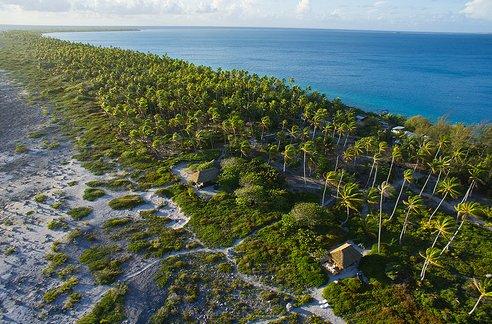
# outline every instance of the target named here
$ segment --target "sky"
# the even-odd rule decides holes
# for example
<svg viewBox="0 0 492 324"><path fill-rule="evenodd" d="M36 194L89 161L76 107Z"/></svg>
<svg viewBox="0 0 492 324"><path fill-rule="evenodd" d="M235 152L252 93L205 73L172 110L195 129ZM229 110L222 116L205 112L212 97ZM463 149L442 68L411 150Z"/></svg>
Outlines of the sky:
<svg viewBox="0 0 492 324"><path fill-rule="evenodd" d="M156 26L226 26L249 27L274 27L348 29L429 31L440 32L471 32L492 33L492 0L0 0L0 24L41 25L83 25Z"/></svg>

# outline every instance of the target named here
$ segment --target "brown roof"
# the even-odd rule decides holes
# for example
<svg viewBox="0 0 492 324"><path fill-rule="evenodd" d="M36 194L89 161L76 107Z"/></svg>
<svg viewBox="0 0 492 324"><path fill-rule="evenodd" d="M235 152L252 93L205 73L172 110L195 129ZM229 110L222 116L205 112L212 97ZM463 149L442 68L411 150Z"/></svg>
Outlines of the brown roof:
<svg viewBox="0 0 492 324"><path fill-rule="evenodd" d="M350 243L345 243L337 248L331 251L330 254L332 258L338 267L342 269L346 268L360 261L362 254Z"/></svg>
<svg viewBox="0 0 492 324"><path fill-rule="evenodd" d="M219 169L214 167L212 168L207 169L199 171L198 171L192 174L190 178L191 181L197 184L204 183L202 184L214 182L218 176L219 174Z"/></svg>

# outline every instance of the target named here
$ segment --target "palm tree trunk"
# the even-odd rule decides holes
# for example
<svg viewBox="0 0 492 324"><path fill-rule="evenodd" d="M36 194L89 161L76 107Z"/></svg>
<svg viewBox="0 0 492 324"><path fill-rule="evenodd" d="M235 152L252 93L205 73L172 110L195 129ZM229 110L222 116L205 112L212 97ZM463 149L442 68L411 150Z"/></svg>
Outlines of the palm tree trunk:
<svg viewBox="0 0 492 324"><path fill-rule="evenodd" d="M374 158L373 161L370 172L366 185L366 187L368 186L372 175L375 163L375 162Z"/></svg>
<svg viewBox="0 0 492 324"><path fill-rule="evenodd" d="M453 235L449 241L446 245L442 250L440 253L441 256L449 247L457 235L461 228L464 223L465 219L466 218L463 218L458 228Z"/></svg>
<svg viewBox="0 0 492 324"><path fill-rule="evenodd" d="M323 192L321 205L324 206L325 202L325 198L327 189L327 185L328 179L325 180L324 190Z"/></svg>
<svg viewBox="0 0 492 324"><path fill-rule="evenodd" d="M410 211L411 210L407 210L404 222L403 224L401 234L400 232L399 242L400 246L402 244L402 240L405 233L406 232L406 228L408 223L408 219Z"/></svg>
<svg viewBox="0 0 492 324"><path fill-rule="evenodd" d="M347 223L349 219L349 215L350 211L349 207L346 207L347 216L345 220L342 224L342 226L346 224Z"/></svg>
<svg viewBox="0 0 492 324"><path fill-rule="evenodd" d="M432 194L435 194L435 192L438 186L442 172L443 171L439 171L438 177L436 181L435 186L434 186Z"/></svg>
<svg viewBox="0 0 492 324"><path fill-rule="evenodd" d="M395 213L400 199L405 185L405 179L404 179L398 196L394 207L391 215L389 219L390 222L393 217Z"/></svg>
<svg viewBox="0 0 492 324"><path fill-rule="evenodd" d="M435 246L439 237L441 232L439 230L435 238L431 247L432 248Z"/></svg>
<svg viewBox="0 0 492 324"><path fill-rule="evenodd" d="M380 251L381 238L382 222L382 212L383 198L383 194L382 192L380 198L380 202L379 221L378 238L378 254Z"/></svg>
<svg viewBox="0 0 492 324"><path fill-rule="evenodd" d="M475 310L483 297L483 295L480 295L480 296L475 304L473 308L468 314L471 315Z"/></svg>
<svg viewBox="0 0 492 324"><path fill-rule="evenodd" d="M420 281L424 280L427 268L428 268L428 264L429 264L427 257L426 260L424 262L423 268L422 268Z"/></svg>
<svg viewBox="0 0 492 324"><path fill-rule="evenodd" d="M285 174L286 172L286 164L287 160L285 156L284 156L283 171Z"/></svg>
<svg viewBox="0 0 492 324"><path fill-rule="evenodd" d="M349 135L347 133L344 143L343 148L345 148L347 144Z"/></svg>
<svg viewBox="0 0 492 324"><path fill-rule="evenodd" d="M422 194L424 191L431 176L432 175L432 171L430 171L428 176L419 194L419 196L422 196Z"/></svg>
<svg viewBox="0 0 492 324"><path fill-rule="evenodd" d="M312 138L313 141L316 135L316 130L317 128L318 127L314 126Z"/></svg>
<svg viewBox="0 0 492 324"><path fill-rule="evenodd" d="M374 188L376 182L378 171L378 165L376 165L375 169L374 180L373 178L372 186L370 187Z"/></svg>
<svg viewBox="0 0 492 324"><path fill-rule="evenodd" d="M461 202L462 203L466 201L468 199L471 192L475 184L475 180L471 180L473 181L471 182L469 187L466 192Z"/></svg>
<svg viewBox="0 0 492 324"><path fill-rule="evenodd" d="M394 157L393 155L391 162L389 171L387 177L386 182L390 183L389 182L389 180L391 175L394 162Z"/></svg>
<svg viewBox="0 0 492 324"><path fill-rule="evenodd" d="M307 184L306 177L306 152L304 152L303 170L304 182L305 186Z"/></svg>
<svg viewBox="0 0 492 324"><path fill-rule="evenodd" d="M438 205L431 215L430 215L429 220L430 222L432 218L438 210L444 201L448 194L447 192L443 197Z"/></svg>
<svg viewBox="0 0 492 324"><path fill-rule="evenodd" d="M339 180L337 187L337 191L336 198L339 198L339 191L343 177L344 173L342 171L342 174Z"/></svg>
<svg viewBox="0 0 492 324"><path fill-rule="evenodd" d="M336 172L338 168L339 160L339 155L337 155L336 163L334 171Z"/></svg>
<svg viewBox="0 0 492 324"><path fill-rule="evenodd" d="M338 147L339 143L341 139L342 134L340 131L339 135L336 146Z"/></svg>

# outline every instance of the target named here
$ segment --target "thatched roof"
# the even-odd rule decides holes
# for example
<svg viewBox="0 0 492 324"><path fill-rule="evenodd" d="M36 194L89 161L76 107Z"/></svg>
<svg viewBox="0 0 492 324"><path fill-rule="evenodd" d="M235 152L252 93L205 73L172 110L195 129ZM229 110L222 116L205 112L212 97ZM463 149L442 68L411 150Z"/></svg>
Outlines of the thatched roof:
<svg viewBox="0 0 492 324"><path fill-rule="evenodd" d="M213 183L217 178L219 174L219 169L215 167L214 167L203 170L194 173L190 176L190 180L194 183L196 184L200 184Z"/></svg>
<svg viewBox="0 0 492 324"><path fill-rule="evenodd" d="M352 244L348 242L333 250L329 252L333 260L340 269L346 268L360 261L362 255Z"/></svg>

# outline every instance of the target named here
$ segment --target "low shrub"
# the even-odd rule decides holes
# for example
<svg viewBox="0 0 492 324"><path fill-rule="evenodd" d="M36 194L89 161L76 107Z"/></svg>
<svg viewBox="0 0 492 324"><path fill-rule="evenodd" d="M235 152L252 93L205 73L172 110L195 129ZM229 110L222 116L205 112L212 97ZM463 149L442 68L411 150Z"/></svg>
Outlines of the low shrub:
<svg viewBox="0 0 492 324"><path fill-rule="evenodd" d="M93 210L91 207L77 207L72 209L67 213L75 220L79 220L84 218L88 216Z"/></svg>
<svg viewBox="0 0 492 324"><path fill-rule="evenodd" d="M144 203L144 199L139 195L124 195L126 196L119 197L114 199L109 202L109 206L113 209L118 210L131 209L136 207Z"/></svg>
<svg viewBox="0 0 492 324"><path fill-rule="evenodd" d="M60 285L54 288L50 289L44 294L43 299L46 303L50 303L54 301L57 297L66 292L70 291L74 286L78 284L78 279L75 277L71 277L66 281L64 282Z"/></svg>
<svg viewBox="0 0 492 324"><path fill-rule="evenodd" d="M106 194L104 190L96 188L88 188L84 190L83 199L90 201L94 201L101 197L105 196L105 194Z"/></svg>
<svg viewBox="0 0 492 324"><path fill-rule="evenodd" d="M124 303L125 295L127 291L127 285L119 285L114 288L110 289L95 305L90 312L81 317L76 323L79 324L110 323L118 323L122 322L125 318Z"/></svg>

